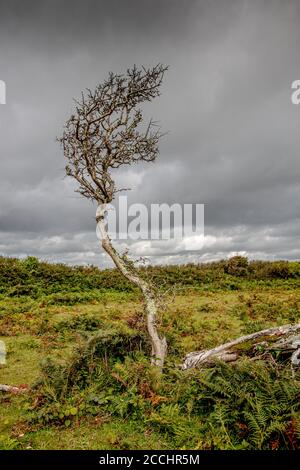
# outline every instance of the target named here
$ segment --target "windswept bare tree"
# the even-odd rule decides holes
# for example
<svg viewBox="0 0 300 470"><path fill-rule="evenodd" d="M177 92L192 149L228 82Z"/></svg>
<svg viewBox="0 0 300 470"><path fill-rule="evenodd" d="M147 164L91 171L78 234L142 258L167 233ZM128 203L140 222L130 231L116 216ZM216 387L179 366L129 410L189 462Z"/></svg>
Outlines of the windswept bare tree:
<svg viewBox="0 0 300 470"><path fill-rule="evenodd" d="M122 274L131 282L139 287L144 297L148 331L152 347L152 363L162 369L167 351L166 339L158 334L157 323L158 298L152 285L144 279L126 255L122 255L114 248L107 232L105 219L108 204L112 202L116 194L121 189L116 188L111 172L123 165L129 165L141 161L154 162L159 153L158 145L161 134L154 122L150 121L147 126L143 126L143 115L138 106L160 95L160 87L167 68L159 64L151 69L139 69L135 67L128 70L126 75L118 75L111 73L105 82L97 86L94 92L88 90L77 103L75 112L66 123L63 135L60 139L67 160L66 174L74 178L78 184L77 192L97 203L96 220L101 236L102 246ZM300 323L290 325L282 325L270 328L241 337L212 349L188 353L182 362L182 370L211 366L217 361L234 362L242 355L249 355L253 358L267 359L273 357L272 352L290 354L292 367L300 367ZM29 388L0 384L0 392L22 393L30 390ZM247 347L240 346L246 343Z"/></svg>
<svg viewBox="0 0 300 470"><path fill-rule="evenodd" d="M158 143L162 133L152 120L145 126L140 106L143 102L148 102L160 95L160 87L167 67L159 64L150 69L143 68L139 69L135 66L124 75L110 73L108 79L96 87L95 91L87 90L86 95L82 94L81 100L76 102L76 111L67 122L61 140L65 157L67 159L66 174L74 178L78 184L77 191L85 197L97 202L96 221L101 235L102 247L111 258L118 269L128 280L138 286L144 297L147 320L147 326L152 348L152 363L162 369L167 351L166 339L160 336L157 329L157 298L152 285L140 276L139 272L128 258L117 251L113 245L107 231L105 218L107 209L107 204L111 203L118 191L112 176L112 171L124 165L130 165L139 161L154 162L159 153Z"/></svg>

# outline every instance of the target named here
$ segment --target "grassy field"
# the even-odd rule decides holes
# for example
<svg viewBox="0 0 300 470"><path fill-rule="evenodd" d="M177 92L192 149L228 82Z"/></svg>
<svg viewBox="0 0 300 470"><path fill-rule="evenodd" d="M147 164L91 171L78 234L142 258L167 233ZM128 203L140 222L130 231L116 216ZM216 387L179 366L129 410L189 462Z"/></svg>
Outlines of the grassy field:
<svg viewBox="0 0 300 470"><path fill-rule="evenodd" d="M100 286L95 285L96 270L78 273L86 280L85 284L66 268L58 267L60 273L55 280L36 272L42 267L32 258L23 262L3 259L0 301L0 339L5 342L7 349L7 364L0 367L0 383L35 386L33 393L20 395L1 394L0 399L0 449L177 449L298 448L300 407L296 402L299 377L285 367L265 371L264 365L241 364L232 375L227 366L218 365L212 377L207 371L183 373L176 368L186 353L219 344L233 338L270 326L298 322L300 317L300 288L299 267L293 264L288 274L280 264L280 275L274 275L268 264L267 275L253 276L246 266L247 273L243 272L243 260L238 262L237 272L227 274L225 265L214 265L205 280L199 280L203 274L200 268L173 268L165 277L171 285L170 278L179 279L177 296L167 297L166 308L161 312L160 327L167 337L169 345L169 355L164 376L158 384L147 365L147 345L116 358L110 358L105 370L97 367L103 361L93 354L93 363L84 363L89 379L77 375L76 382L62 393L55 381L55 374L47 362L49 357L59 367L74 361L74 347L84 348L85 342L98 332L110 332L123 338L139 336L141 345L145 336L141 299L138 292L119 282L115 272L105 274L115 280L113 287L102 280ZM287 383L292 387L285 393L292 398L286 399L279 394L273 397L262 397L270 401L270 416L259 415L263 402L243 402L238 410L234 405L235 393L242 393L236 389L226 393L212 387L221 378L227 381L228 390L244 377L242 383L257 384L257 395L274 382L273 374L281 387ZM245 389L245 396L256 396L254 384L253 390ZM159 268L157 276L163 276L163 269ZM55 268L50 267L51 275L55 275Z"/></svg>

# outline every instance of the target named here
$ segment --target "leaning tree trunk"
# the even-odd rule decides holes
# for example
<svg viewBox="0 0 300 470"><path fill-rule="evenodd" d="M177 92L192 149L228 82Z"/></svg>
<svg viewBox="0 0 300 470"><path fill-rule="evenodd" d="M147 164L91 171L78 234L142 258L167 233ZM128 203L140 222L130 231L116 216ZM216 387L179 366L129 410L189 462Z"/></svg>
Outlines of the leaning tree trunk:
<svg viewBox="0 0 300 470"><path fill-rule="evenodd" d="M143 295L145 303L145 309L147 317L147 328L151 343L152 350L151 357L151 363L161 369L163 368L164 362L167 352L167 345L166 338L162 337L158 334L156 322L157 320L157 313L156 296L151 286L142 278L138 274L136 270L132 269L115 249L112 244L106 228L105 216L106 210L106 204L102 204L98 206L96 213L96 220L101 236L102 247L111 258L117 268L126 278L140 289Z"/></svg>

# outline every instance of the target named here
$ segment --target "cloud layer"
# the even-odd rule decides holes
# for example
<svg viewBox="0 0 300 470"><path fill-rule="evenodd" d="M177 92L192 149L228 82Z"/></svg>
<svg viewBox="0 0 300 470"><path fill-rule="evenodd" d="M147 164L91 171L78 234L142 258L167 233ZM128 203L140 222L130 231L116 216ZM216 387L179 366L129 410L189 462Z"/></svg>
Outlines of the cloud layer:
<svg viewBox="0 0 300 470"><path fill-rule="evenodd" d="M162 90L162 96L145 109L146 115L159 119L163 129L171 131L162 139L160 159L154 165L136 166L116 176L120 184L132 187L129 197L131 202L205 203L205 241L202 250L193 249L198 244L183 245L181 241L160 244L141 241L129 244L135 256L148 256L152 263L169 263L217 259L238 252L244 253L251 257L296 259L300 257L300 220L299 209L300 171L299 157L300 139L299 128L300 108L291 103L291 83L300 77L300 5L298 1L238 1L210 2L189 0L101 1L59 1L1 2L0 33L0 78L7 84L7 105L0 105L0 254L23 256L31 254L54 261L73 263L90 263L106 266L110 263L99 248L95 233L94 206L74 193L74 183L64 178L64 160L56 139L72 109L72 98L79 96L83 88L92 88L106 77L109 71L122 72L135 63L150 66L160 62L170 65Z"/></svg>

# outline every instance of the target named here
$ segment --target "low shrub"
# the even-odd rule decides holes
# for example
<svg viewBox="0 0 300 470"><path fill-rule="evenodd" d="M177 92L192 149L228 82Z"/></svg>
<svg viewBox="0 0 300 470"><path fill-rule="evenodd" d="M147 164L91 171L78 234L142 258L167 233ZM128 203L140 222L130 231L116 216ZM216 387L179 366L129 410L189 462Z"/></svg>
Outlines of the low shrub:
<svg viewBox="0 0 300 470"><path fill-rule="evenodd" d="M58 332L69 331L92 331L99 330L103 325L102 320L97 317L93 315L78 315L74 317L66 320L62 320L55 325L54 326L54 330Z"/></svg>

